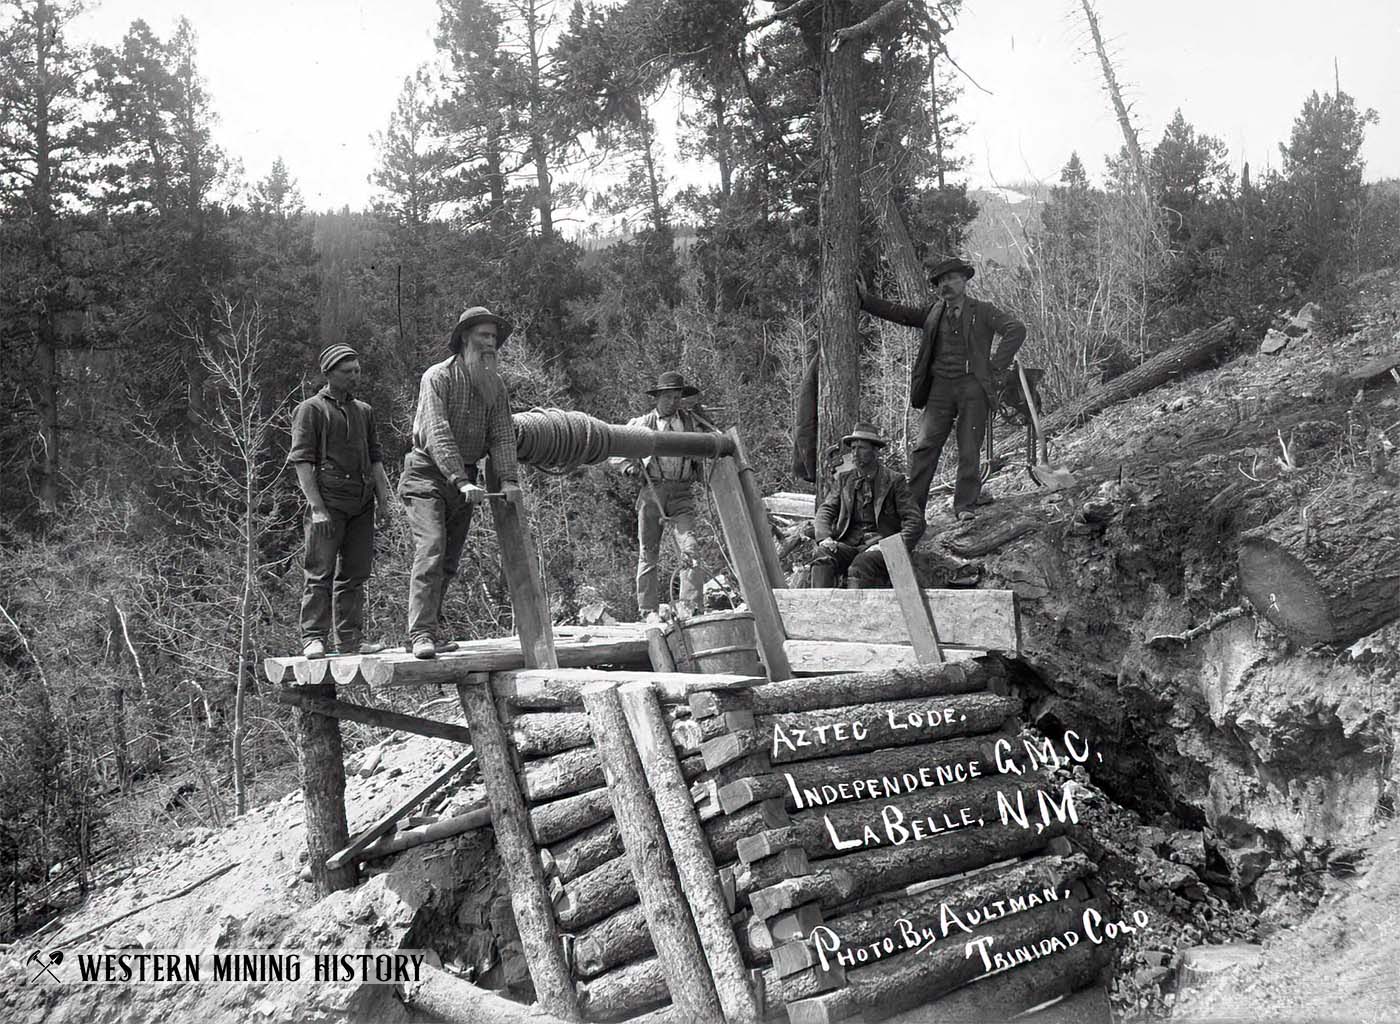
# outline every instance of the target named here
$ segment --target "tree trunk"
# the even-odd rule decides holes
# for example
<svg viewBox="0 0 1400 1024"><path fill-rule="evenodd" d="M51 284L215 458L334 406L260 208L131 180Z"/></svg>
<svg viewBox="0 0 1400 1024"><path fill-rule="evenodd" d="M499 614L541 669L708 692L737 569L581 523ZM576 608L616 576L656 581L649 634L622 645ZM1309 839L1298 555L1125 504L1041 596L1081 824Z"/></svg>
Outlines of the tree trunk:
<svg viewBox="0 0 1400 1024"><path fill-rule="evenodd" d="M531 118L530 133L531 158L536 170L536 205L539 213L541 239L551 241L554 237L552 202L552 184L549 165L549 156L544 125L545 113L542 79L541 37L543 29L535 0L528 0L526 7L526 28L528 52L530 65L529 100Z"/></svg>
<svg viewBox="0 0 1400 1024"><path fill-rule="evenodd" d="M1303 643L1347 644L1400 617L1400 496L1393 488L1378 485L1359 501L1291 508L1242 539L1239 554L1240 586L1257 611Z"/></svg>
<svg viewBox="0 0 1400 1024"><path fill-rule="evenodd" d="M927 301L930 291L929 282L917 254L903 217L894 198L893 183L887 161L879 160L876 165L876 179L873 198L876 216L882 232L884 255L894 272L901 301L911 304L921 304ZM909 332L899 329L906 339L910 336Z"/></svg>
<svg viewBox="0 0 1400 1024"><path fill-rule="evenodd" d="M349 843L344 797L345 785L343 753L338 719L299 710L295 713L302 773L309 867L318 896L325 896L335 891L353 887L356 881L356 866L352 863L338 869L326 868L325 861ZM333 699L335 694L334 686L309 687L313 695Z"/></svg>
<svg viewBox="0 0 1400 1024"><path fill-rule="evenodd" d="M725 117L725 99L723 87L717 75L712 82L711 106L714 120L716 158L720 174L720 190L722 198L727 202L731 198L732 182L731 133Z"/></svg>
<svg viewBox="0 0 1400 1024"><path fill-rule="evenodd" d="M639 1012L666 1003L668 996L665 976L657 957L650 957L607 973L589 982L583 982L578 985L580 1006L589 1021L614 1021L629 1018Z"/></svg>
<svg viewBox="0 0 1400 1024"><path fill-rule="evenodd" d="M1080 424L1110 406L1148 391L1209 363L1232 345L1236 339L1238 324L1233 318L1227 318L1209 327L1196 330L1179 340L1169 349L1159 353L1137 367L1089 391L1042 419L1042 433L1052 434L1069 426Z"/></svg>
<svg viewBox="0 0 1400 1024"><path fill-rule="evenodd" d="M837 45L837 32L857 21L849 0L825 0L821 12L821 91L819 211L820 261L817 319L819 353L817 454L819 459L846 434L859 416L860 348L856 322L858 307L855 282L859 233L859 151L861 135L858 102L858 79L861 59L860 46L852 44ZM827 482L819 471L816 483L818 502Z"/></svg>
<svg viewBox="0 0 1400 1024"><path fill-rule="evenodd" d="M1133 170L1136 184L1146 202L1148 195L1148 180L1144 160L1136 132L1131 123L1126 105L1123 99L1112 63L1107 53L1096 14L1090 0L1080 0L1102 69L1106 88L1110 96Z"/></svg>
<svg viewBox="0 0 1400 1024"><path fill-rule="evenodd" d="M667 226L661 200L661 195L655 163L653 130L649 119L644 112L639 125L642 138L642 153L647 177L649 201L651 208L653 229L660 235L665 235Z"/></svg>

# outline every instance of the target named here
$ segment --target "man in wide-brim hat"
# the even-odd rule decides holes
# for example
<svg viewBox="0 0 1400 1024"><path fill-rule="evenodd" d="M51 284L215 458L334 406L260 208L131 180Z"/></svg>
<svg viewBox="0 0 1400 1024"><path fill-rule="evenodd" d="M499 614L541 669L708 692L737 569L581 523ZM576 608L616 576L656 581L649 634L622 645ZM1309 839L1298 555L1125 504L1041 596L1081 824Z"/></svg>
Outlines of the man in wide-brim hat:
<svg viewBox="0 0 1400 1024"><path fill-rule="evenodd" d="M892 302L867 293L858 281L862 308L875 316L922 330L922 342L911 373L910 404L923 412L919 436L909 455L910 489L922 516L926 507L930 485L949 434L956 428L959 457L953 504L958 519L972 519L980 492L979 452L1000 385L1025 339L1026 326L990 303L966 295L967 282L976 274L972 264L957 257L938 262L929 271L937 296L929 305L918 307ZM993 337L1002 338L993 352Z"/></svg>
<svg viewBox="0 0 1400 1024"><path fill-rule="evenodd" d="M890 586L881 540L899 533L911 552L925 529L923 517L912 499L904 476L880 464L880 453L887 443L872 424L861 422L841 442L851 451L854 469L840 477L817 511L813 531L819 547L812 568L812 588L834 587L836 576L844 570L851 590Z"/></svg>
<svg viewBox="0 0 1400 1024"><path fill-rule="evenodd" d="M483 306L471 306L462 313L448 339L450 357L429 367L422 376L412 431L412 446L406 455L398 492L405 506L415 546L409 589L407 634L411 651L418 658L432 658L449 643L441 635L443 597L457 571L474 509L487 492L478 484L478 462L487 454L506 494L519 492L516 448L508 395L496 368L496 354L511 334L512 324Z"/></svg>
<svg viewBox="0 0 1400 1024"><path fill-rule="evenodd" d="M293 415L291 448L287 454L307 503L304 558L304 590L300 613L303 655L317 659L329 653L352 654L375 653L381 646L364 640L366 582L370 578L376 517L383 526L390 512L390 486L385 472L372 407L355 397L362 373L357 351L343 343L326 346L317 362L326 384L313 396L299 403Z"/></svg>
<svg viewBox="0 0 1400 1024"><path fill-rule="evenodd" d="M642 485L636 501L639 552L636 576L636 595L640 616L649 621L660 620L658 572L660 546L665 526L669 524L680 554L680 583L676 606L678 616L687 617L703 610L703 573L700 566L695 528L696 486L704 478L701 464L696 460L682 457L650 456L640 460L618 459L626 474L640 480ZM628 426L641 426L651 430L692 432L699 429L693 413L681 404L684 399L700 395L700 389L690 384L678 370L661 372L654 385L644 391L655 400L653 409L628 421Z"/></svg>

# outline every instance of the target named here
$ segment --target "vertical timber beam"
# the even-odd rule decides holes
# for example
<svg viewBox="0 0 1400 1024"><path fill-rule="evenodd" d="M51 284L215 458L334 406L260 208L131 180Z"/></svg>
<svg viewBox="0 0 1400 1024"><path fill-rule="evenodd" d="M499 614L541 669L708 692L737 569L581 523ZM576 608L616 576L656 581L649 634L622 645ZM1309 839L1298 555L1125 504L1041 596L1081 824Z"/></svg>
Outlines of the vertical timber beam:
<svg viewBox="0 0 1400 1024"><path fill-rule="evenodd" d="M527 668L557 668L558 664L542 571L531 535L522 492L512 498L496 497L490 498L503 568L511 593L515 628L520 638L525 664ZM488 485L492 491L500 491L500 480L488 460L487 471Z"/></svg>
<svg viewBox="0 0 1400 1024"><path fill-rule="evenodd" d="M921 665L942 665L944 659L936 633L936 627L922 590L918 584L910 558L902 536L896 534L880 540L879 547L885 559L886 568L903 615L917 661Z"/></svg>
<svg viewBox="0 0 1400 1024"><path fill-rule="evenodd" d="M615 682L605 681L585 686L582 695L597 750L601 758L610 799L647 924L675 1008L683 1020L722 1024L720 1006L686 899L676 879L674 861L659 814L649 795L645 773L626 721Z"/></svg>
<svg viewBox="0 0 1400 1024"><path fill-rule="evenodd" d="M754 618L758 647L770 680L776 681L791 678L792 672L782 645L787 638L773 590L766 574L735 461L731 456L714 459L710 482L726 542L743 596Z"/></svg>
<svg viewBox="0 0 1400 1024"><path fill-rule="evenodd" d="M735 460L739 478L755 537L757 547L770 588L777 589L786 588L787 582L781 568L779 556L756 477L737 429L731 428L727 433L734 443L736 454Z"/></svg>
<svg viewBox="0 0 1400 1024"><path fill-rule="evenodd" d="M669 842L682 889L687 897L726 1021L730 1024L749 1024L759 1018L757 1004L735 935L711 851L701 826L655 691L649 683L630 683L620 689L622 709L646 774Z"/></svg>
<svg viewBox="0 0 1400 1024"><path fill-rule="evenodd" d="M581 1019L575 990L565 959L561 937L530 826L528 812L512 766L507 739L491 695L490 675L486 673L471 673L457 688L491 806L496 842L507 877L512 907L538 1002L546 1012L570 1021Z"/></svg>
<svg viewBox="0 0 1400 1024"><path fill-rule="evenodd" d="M351 888L357 883L357 867L354 862L333 869L325 862L350 843L345 804L345 775L339 719L299 709L295 715L303 786L308 862L317 896L325 896L336 891ZM301 687L303 694L326 699L335 699L335 685Z"/></svg>

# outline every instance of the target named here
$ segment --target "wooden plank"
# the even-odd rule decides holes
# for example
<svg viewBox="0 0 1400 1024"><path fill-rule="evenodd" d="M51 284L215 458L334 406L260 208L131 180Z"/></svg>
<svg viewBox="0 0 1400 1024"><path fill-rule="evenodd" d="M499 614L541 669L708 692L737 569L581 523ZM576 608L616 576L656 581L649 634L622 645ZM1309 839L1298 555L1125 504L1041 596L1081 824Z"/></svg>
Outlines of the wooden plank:
<svg viewBox="0 0 1400 1024"><path fill-rule="evenodd" d="M896 535L881 539L879 547L885 558L886 568L905 623L906 630L917 661L922 665L941 665L944 661L933 619L924 601L905 545L901 536Z"/></svg>
<svg viewBox="0 0 1400 1024"><path fill-rule="evenodd" d="M770 679L788 679L792 674L782 646L787 637L783 618L774 596L789 591L775 591L768 581L735 462L731 457L716 459L709 479L729 554L744 598L753 615L759 651Z"/></svg>
<svg viewBox="0 0 1400 1024"><path fill-rule="evenodd" d="M436 793L461 772L477 762L477 755L474 749L469 749L358 836L350 843L326 860L326 867L334 869L348 864L376 840L393 830L398 822L422 802Z"/></svg>
<svg viewBox="0 0 1400 1024"><path fill-rule="evenodd" d="M528 668L519 639L511 637L479 641L461 642L458 650L440 653L435 659L417 659L399 650L359 658L359 672L372 687L423 685L459 682L466 674ZM563 639L555 644L555 658L565 668L585 668L603 665L644 668L650 664L644 635L627 636L609 634L588 639Z"/></svg>
<svg viewBox="0 0 1400 1024"><path fill-rule="evenodd" d="M905 643L904 622L896 595L891 590L785 590L772 592L789 640L850 641L891 644ZM938 625L940 644L947 646L1020 653L1018 618L1014 592L1009 590L969 589L925 589L925 602Z"/></svg>
<svg viewBox="0 0 1400 1024"><path fill-rule="evenodd" d="M298 656L282 657L264 657L263 662L264 674L266 679L273 684L280 684L289 682L295 679L294 665L298 660L305 660Z"/></svg>
<svg viewBox="0 0 1400 1024"><path fill-rule="evenodd" d="M669 704L686 704L690 693L702 690L747 690L764 681L763 677L693 673L662 673L646 671L608 671L563 668L552 670L517 669L493 673L492 686L496 697L521 708L577 708L582 706L582 689L589 684L603 680L610 680L620 685L637 681L651 684L663 702Z"/></svg>
<svg viewBox="0 0 1400 1024"><path fill-rule="evenodd" d="M911 669L920 667L913 648L906 644L884 643L870 643L850 641L787 640L783 646L793 672L802 676L898 669ZM961 661L980 657L988 653L982 649L953 648L944 646L941 651L946 661Z"/></svg>
<svg viewBox="0 0 1400 1024"><path fill-rule="evenodd" d="M570 1020L580 1019L580 1011L532 833L531 820L514 775L504 731L491 696L489 675L477 674L458 686L458 694L473 738L492 810L496 843L506 873L513 911L538 1003L549 1013Z"/></svg>
<svg viewBox="0 0 1400 1024"><path fill-rule="evenodd" d="M281 688L276 693L276 701L326 716L354 721L364 724L469 744L471 740L470 731L463 726L329 698L314 696L299 689Z"/></svg>
<svg viewBox="0 0 1400 1024"><path fill-rule="evenodd" d="M648 685L631 683L621 689L621 699L626 721L650 783L651 790L673 854L680 883L689 904L725 1018L731 1024L755 1021L758 1015L756 999L748 983L748 974L736 941L710 847L698 819L654 691Z"/></svg>
<svg viewBox="0 0 1400 1024"><path fill-rule="evenodd" d="M647 924L674 1006L691 1019L719 1024L723 1019L711 974L678 877L686 851L673 852L657 805L653 803L640 753L631 733L616 684L597 681L584 689L583 699L603 766L616 819ZM669 753L673 776L666 779L688 797L667 727L653 698L661 745ZM663 780L653 776L652 787L663 789Z"/></svg>
<svg viewBox="0 0 1400 1024"><path fill-rule="evenodd" d="M651 626L646 631L647 646L652 667L654 671L673 673L677 671L677 665L666 641L663 629L657 626Z"/></svg>
<svg viewBox="0 0 1400 1024"><path fill-rule="evenodd" d="M787 586L786 577L782 570L780 560L760 488L740 436L736 428L731 428L726 432L735 444L735 462L742 491L753 530L765 576L771 589L781 589Z"/></svg>
<svg viewBox="0 0 1400 1024"><path fill-rule="evenodd" d="M511 593L515 631L519 635L525 666L535 668L558 668L552 625L541 565L537 556L522 492L517 489L509 496L490 498L502 565ZM489 459L486 469L489 490L501 491L499 479Z"/></svg>

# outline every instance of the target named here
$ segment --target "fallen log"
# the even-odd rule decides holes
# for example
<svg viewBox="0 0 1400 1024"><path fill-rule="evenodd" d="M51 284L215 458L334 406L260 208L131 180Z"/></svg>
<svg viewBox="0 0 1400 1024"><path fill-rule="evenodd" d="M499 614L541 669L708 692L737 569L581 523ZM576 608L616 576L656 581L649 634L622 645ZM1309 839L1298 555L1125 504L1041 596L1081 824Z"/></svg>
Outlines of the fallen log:
<svg viewBox="0 0 1400 1024"><path fill-rule="evenodd" d="M578 983L577 988L579 1005L588 1021L614 1021L624 1019L667 1002L669 997L664 974L656 957L650 957L616 969L589 981Z"/></svg>
<svg viewBox="0 0 1400 1024"><path fill-rule="evenodd" d="M618 911L589 927L575 938L574 949L576 970L585 979L592 978L623 964L654 954L655 950L641 904L634 904Z"/></svg>
<svg viewBox="0 0 1400 1024"><path fill-rule="evenodd" d="M755 714L769 715L889 701L986 691L1005 681L1005 670L1000 659L982 659L926 667L820 676L766 683L755 687L747 695Z"/></svg>
<svg viewBox="0 0 1400 1024"><path fill-rule="evenodd" d="M638 901L637 885L633 877L627 856L623 854L579 876L563 887L562 891L555 901L555 914L563 931L576 932L602 919L612 913Z"/></svg>
<svg viewBox="0 0 1400 1024"><path fill-rule="evenodd" d="M446 1024L479 1024L484 1020L497 1024L565 1024L562 1019L550 1014L537 1004L521 1004L504 998L490 991L471 984L425 962L419 968L417 980L400 985L400 993L405 1003Z"/></svg>
<svg viewBox="0 0 1400 1024"><path fill-rule="evenodd" d="M596 746L602 758L615 817L623 838L625 856L673 1005L693 1020L721 1024L723 1017L707 963L678 876L679 864L668 841L660 814L649 793L648 776L633 740L616 684L604 681L588 685L582 695ZM676 789L687 796L670 737L658 705L654 705L660 738L669 756ZM661 789L659 778L652 777L652 784Z"/></svg>
<svg viewBox="0 0 1400 1024"><path fill-rule="evenodd" d="M580 832L592 825L612 817L612 809L605 786L532 807L529 812L531 825L537 845L551 845Z"/></svg>
<svg viewBox="0 0 1400 1024"><path fill-rule="evenodd" d="M352 863L370 845L393 830L400 819L404 818L417 806L432 797L464 770L476 766L477 756L474 750L470 748L449 765L379 819L352 841L327 859L326 868L338 869Z"/></svg>
<svg viewBox="0 0 1400 1024"><path fill-rule="evenodd" d="M365 861L376 860L408 849L449 838L492 825L492 813L489 807L483 807L433 823L398 832L391 836L385 836L367 846L358 853L358 859Z"/></svg>
<svg viewBox="0 0 1400 1024"><path fill-rule="evenodd" d="M1191 332L1166 350L1150 358L1142 364L1083 394L1042 419L1041 429L1044 434L1054 434L1072 425L1083 423L1111 405L1147 392L1188 372L1205 366L1227 350L1236 340L1239 324L1232 318L1226 318L1213 325Z"/></svg>
<svg viewBox="0 0 1400 1024"><path fill-rule="evenodd" d="M802 712L759 716L754 732L728 734L705 743L701 749L707 768L714 769L767 746L773 765L805 760L916 744L995 731L1021 710L1018 698L976 692L913 700L883 702Z"/></svg>
<svg viewBox="0 0 1400 1024"><path fill-rule="evenodd" d="M783 798L790 812L812 803L832 804L870 798L872 794L889 791L881 780L895 780L903 790L912 786L900 777L909 772L918 776L915 786L929 778L932 784L947 784L979 776L988 777L996 774L993 750L996 740L1008 738L1000 732L843 756L794 762L774 772L743 778L720 788L718 796L723 811L731 814L759 800Z"/></svg>
<svg viewBox="0 0 1400 1024"><path fill-rule="evenodd" d="M811 874L749 894L756 921L769 918L812 900L827 908L918 882L978 868L1010 857L1028 854L1045 848L1052 838L1065 832L1065 824L1052 820L1042 832L1013 825L989 824L985 827L941 836L935 840L859 851L813 865ZM756 948L767 948L751 933Z"/></svg>
<svg viewBox="0 0 1400 1024"><path fill-rule="evenodd" d="M889 1015L931 1002L985 975L984 959L978 953L969 956L962 942L932 945L919 952L903 952L871 964L847 970L843 988L788 1004L788 1016L792 1024L834 1024L870 1010ZM1054 904L986 924L967 940L990 940L989 953L1038 948L1043 941L1059 943L1044 959L1053 960L1075 948L1065 946L1062 933L1079 927L1079 916L1093 904ZM1077 945L1092 945L1082 935ZM945 1019L940 1009L938 1019Z"/></svg>
<svg viewBox="0 0 1400 1024"><path fill-rule="evenodd" d="M610 860L622 855L623 847L621 836L616 820L610 817L542 851L542 861L546 871L566 883Z"/></svg>
<svg viewBox="0 0 1400 1024"><path fill-rule="evenodd" d="M1258 612L1302 643L1347 644L1400 617L1400 494L1393 488L1374 485L1347 493L1338 488L1332 502L1320 502L1312 509L1289 509L1242 539L1239 552L1240 587Z"/></svg>

